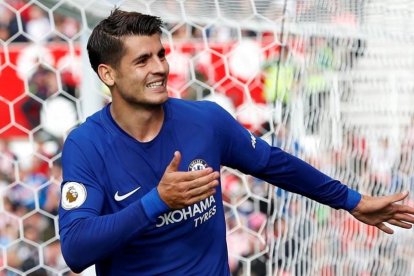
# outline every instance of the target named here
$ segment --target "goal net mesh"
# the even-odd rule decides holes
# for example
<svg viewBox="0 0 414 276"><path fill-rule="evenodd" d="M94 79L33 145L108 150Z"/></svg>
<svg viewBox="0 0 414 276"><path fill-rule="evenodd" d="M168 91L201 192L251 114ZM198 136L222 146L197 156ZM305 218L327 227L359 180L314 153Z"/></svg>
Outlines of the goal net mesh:
<svg viewBox="0 0 414 276"><path fill-rule="evenodd" d="M304 160L331 176L367 195L383 195L408 190L413 192L414 182L414 46L414 3L401 0L358 1L292 0L177 0L127 1L105 0L2 0L0 4L0 275L72 275L60 252L57 215L60 194L62 145L70 130L110 100L108 89L101 84L90 67L84 49L91 29L115 7L159 16L164 20L163 39L170 67L168 89L171 96L187 99L216 101L254 134ZM230 268L233 275L413 275L413 231L395 229L395 235L384 235L375 228L359 223L343 210L335 210L299 195L293 194L230 168L223 167L221 172ZM412 204L412 195L405 203Z"/></svg>

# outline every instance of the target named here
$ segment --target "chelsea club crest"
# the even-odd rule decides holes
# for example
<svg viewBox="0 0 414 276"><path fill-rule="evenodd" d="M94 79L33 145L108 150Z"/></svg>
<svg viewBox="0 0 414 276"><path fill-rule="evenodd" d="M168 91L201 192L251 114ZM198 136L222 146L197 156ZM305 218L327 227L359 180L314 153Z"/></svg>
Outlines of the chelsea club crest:
<svg viewBox="0 0 414 276"><path fill-rule="evenodd" d="M188 168L188 171L195 171L202 170L208 167L208 166L207 162L202 159L194 159L190 164Z"/></svg>

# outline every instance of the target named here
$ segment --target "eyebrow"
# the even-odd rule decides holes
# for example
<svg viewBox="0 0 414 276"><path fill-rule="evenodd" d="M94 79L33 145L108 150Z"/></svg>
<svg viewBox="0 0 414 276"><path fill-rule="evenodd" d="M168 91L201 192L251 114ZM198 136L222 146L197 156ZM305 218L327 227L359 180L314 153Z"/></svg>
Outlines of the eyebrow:
<svg viewBox="0 0 414 276"><path fill-rule="evenodd" d="M152 54L150 53L145 53L133 59L132 62L134 64L142 60L145 60L151 57Z"/></svg>

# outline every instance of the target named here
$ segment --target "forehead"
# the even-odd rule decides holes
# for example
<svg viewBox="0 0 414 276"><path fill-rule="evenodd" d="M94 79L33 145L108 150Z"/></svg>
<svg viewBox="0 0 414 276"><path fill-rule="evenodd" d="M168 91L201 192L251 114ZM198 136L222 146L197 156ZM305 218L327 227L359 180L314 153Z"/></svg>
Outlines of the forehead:
<svg viewBox="0 0 414 276"><path fill-rule="evenodd" d="M156 34L149 36L143 35L145 36L136 35L132 36L128 36L123 39L124 43L125 51L125 56L138 56L142 54L149 53L156 53L162 49L163 47L161 42L161 38L160 34Z"/></svg>

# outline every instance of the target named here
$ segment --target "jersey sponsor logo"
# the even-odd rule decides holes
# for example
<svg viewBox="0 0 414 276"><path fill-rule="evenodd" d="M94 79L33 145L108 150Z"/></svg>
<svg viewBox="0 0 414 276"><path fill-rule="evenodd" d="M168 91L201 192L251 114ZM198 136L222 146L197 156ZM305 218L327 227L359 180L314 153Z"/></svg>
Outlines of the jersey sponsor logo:
<svg viewBox="0 0 414 276"><path fill-rule="evenodd" d="M194 223L195 228L202 224L208 220L216 214L216 204L214 196L210 196L210 197L203 200L190 206L180 209L171 211L162 215L157 218L157 222L156 227L162 227L166 225L169 225L192 219Z"/></svg>
<svg viewBox="0 0 414 276"><path fill-rule="evenodd" d="M61 204L63 209L68 210L80 207L85 201L87 196L87 192L85 187L83 184L75 182L69 182L65 183L62 189L62 195Z"/></svg>
<svg viewBox="0 0 414 276"><path fill-rule="evenodd" d="M249 131L250 136L251 140L251 144L254 149L255 149L256 143L256 137Z"/></svg>
<svg viewBox="0 0 414 276"><path fill-rule="evenodd" d="M202 159L195 159L189 164L188 171L195 171L202 170L208 167L208 166L207 162Z"/></svg>
<svg viewBox="0 0 414 276"><path fill-rule="evenodd" d="M141 188L142 187L139 187L131 191L126 194L122 195L119 195L119 194L118 190L114 196L114 198L116 201L120 201L124 200L133 194Z"/></svg>

